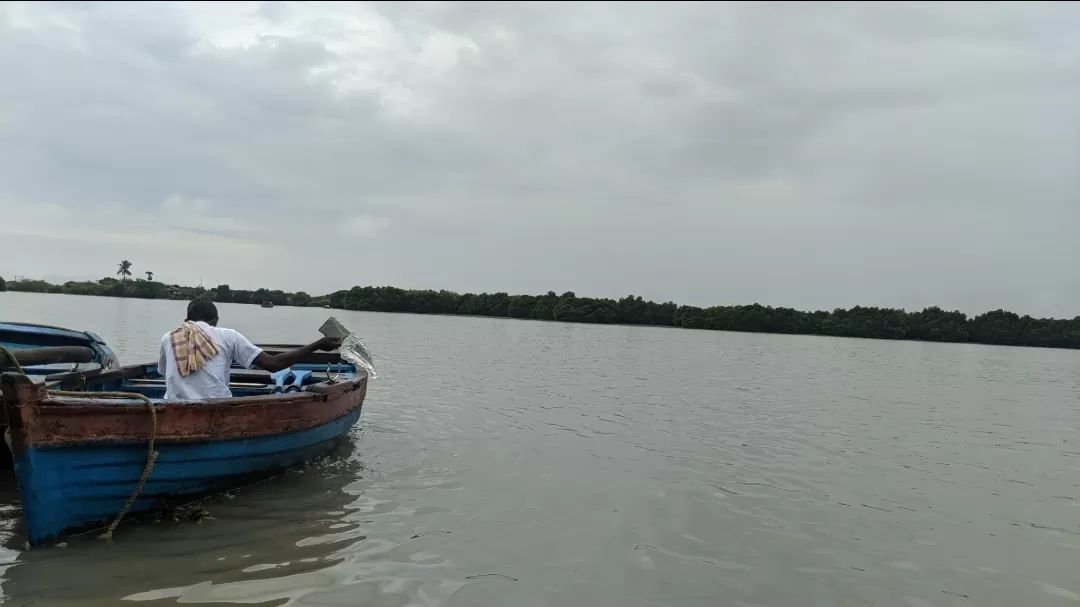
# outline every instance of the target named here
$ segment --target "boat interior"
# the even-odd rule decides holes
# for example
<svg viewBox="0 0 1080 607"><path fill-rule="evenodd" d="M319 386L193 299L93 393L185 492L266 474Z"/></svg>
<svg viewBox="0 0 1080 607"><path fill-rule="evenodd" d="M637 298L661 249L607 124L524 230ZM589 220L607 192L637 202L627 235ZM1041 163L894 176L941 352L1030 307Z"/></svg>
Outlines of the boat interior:
<svg viewBox="0 0 1080 607"><path fill-rule="evenodd" d="M11 351L26 375L54 390L94 392L128 392L142 394L156 401L164 398L165 380L159 372L157 362L122 367L114 369L84 368L79 366L92 363L93 350L82 346L56 346ZM346 361L336 352L315 352L291 367L274 373L259 369L245 369L233 366L230 376L230 388L234 397L271 395L281 393L301 392L313 385L352 379L358 374L356 366ZM262 349L273 355L299 346L288 345L260 345ZM0 369L9 370L10 363L0 362Z"/></svg>

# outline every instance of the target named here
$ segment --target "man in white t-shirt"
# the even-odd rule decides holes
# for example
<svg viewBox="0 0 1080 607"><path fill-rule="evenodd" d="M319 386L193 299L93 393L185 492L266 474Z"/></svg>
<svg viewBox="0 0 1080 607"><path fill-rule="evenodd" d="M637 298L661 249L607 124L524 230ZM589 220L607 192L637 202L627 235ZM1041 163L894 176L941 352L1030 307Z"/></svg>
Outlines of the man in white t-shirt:
<svg viewBox="0 0 1080 607"><path fill-rule="evenodd" d="M341 339L325 337L303 347L273 355L268 354L235 330L217 327L218 313L215 305L210 300L194 300L187 307L187 318L183 326L165 335L161 340L158 366L159 372L166 380L165 400L195 400L232 397L229 387L230 368L235 362L246 369L254 365L271 372L275 372L289 367L300 359L318 350L334 350L340 346Z"/></svg>

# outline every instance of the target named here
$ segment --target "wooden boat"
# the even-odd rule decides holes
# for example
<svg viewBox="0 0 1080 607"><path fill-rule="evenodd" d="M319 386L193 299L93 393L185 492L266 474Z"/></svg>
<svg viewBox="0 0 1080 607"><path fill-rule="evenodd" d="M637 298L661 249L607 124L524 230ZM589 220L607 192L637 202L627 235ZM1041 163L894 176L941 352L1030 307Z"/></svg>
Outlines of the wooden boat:
<svg viewBox="0 0 1080 607"><path fill-rule="evenodd" d="M110 347L97 334L41 324L14 322L0 322L0 372L15 369L16 364L20 366L23 373L31 377L42 378L54 374L69 371L102 369L109 370L119 367L119 360ZM0 466L11 466L10 451L0 447ZM8 428L6 413L0 406L0 435ZM15 365L4 352L8 352L17 361Z"/></svg>
<svg viewBox="0 0 1080 607"><path fill-rule="evenodd" d="M101 526L117 516L136 492L128 512L132 514L157 511L247 483L301 463L333 448L359 419L369 380L366 371L342 360L338 352L318 352L280 373L234 369L231 376L232 398L197 401L163 401L164 383L154 363L104 370L62 373L38 381L22 373L5 372L2 376L4 407L10 420L12 448L28 542L32 546L78 531ZM269 353L285 346L266 346ZM157 458L147 456L151 444ZM294 389L282 392L282 384Z"/></svg>
<svg viewBox="0 0 1080 607"><path fill-rule="evenodd" d="M28 323L0 322L0 346L25 359L22 365L26 374L33 376L44 376L64 371L76 370L109 369L119 367L118 358L102 338L91 332L85 332L45 325ZM29 350L47 350L31 354ZM5 362L0 360L0 370Z"/></svg>
<svg viewBox="0 0 1080 607"><path fill-rule="evenodd" d="M274 303L273 301L269 300L265 300L261 303L261 307L266 308L273 308L275 304Z"/></svg>

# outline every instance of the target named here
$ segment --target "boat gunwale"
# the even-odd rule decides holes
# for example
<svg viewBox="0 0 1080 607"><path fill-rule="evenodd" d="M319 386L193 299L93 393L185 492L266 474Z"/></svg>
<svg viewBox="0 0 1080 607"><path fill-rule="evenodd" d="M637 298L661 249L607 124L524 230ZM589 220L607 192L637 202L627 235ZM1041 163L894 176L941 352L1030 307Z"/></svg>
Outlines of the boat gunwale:
<svg viewBox="0 0 1080 607"><path fill-rule="evenodd" d="M361 407L366 396L368 375L361 369L353 378L309 386L305 392L198 400L153 402L158 422L157 440L162 443L186 443L230 440L271 436L314 427L330 422ZM10 422L14 449L58 447L99 444L110 445L145 442L152 430L147 404L93 396L93 392L87 392L85 397L50 395L45 386L17 373L4 373L4 395L4 410Z"/></svg>
<svg viewBox="0 0 1080 607"><path fill-rule="evenodd" d="M65 327L36 323L31 323L16 321L0 321L0 330L5 325L10 325L16 327L30 329L46 329L65 332L78 335L84 337L88 337L85 331L80 331L76 329L72 329ZM32 331L26 331L26 333L32 334Z"/></svg>

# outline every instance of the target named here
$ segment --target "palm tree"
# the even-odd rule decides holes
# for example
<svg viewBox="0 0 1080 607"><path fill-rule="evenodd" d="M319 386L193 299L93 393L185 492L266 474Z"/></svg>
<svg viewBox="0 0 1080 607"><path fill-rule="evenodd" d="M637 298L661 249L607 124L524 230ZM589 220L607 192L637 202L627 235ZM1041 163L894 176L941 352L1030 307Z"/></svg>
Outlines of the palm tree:
<svg viewBox="0 0 1080 607"><path fill-rule="evenodd" d="M117 275L121 276L122 281L126 281L126 279L132 275L130 270L132 266L131 262L127 260L123 260L118 266Z"/></svg>
<svg viewBox="0 0 1080 607"><path fill-rule="evenodd" d="M145 273L147 278L147 281L153 281L154 272L150 271L146 271Z"/></svg>

